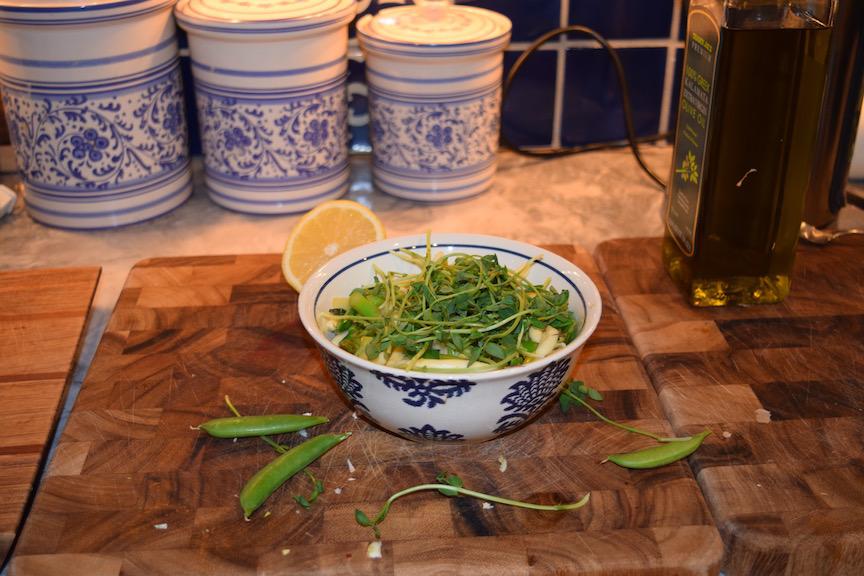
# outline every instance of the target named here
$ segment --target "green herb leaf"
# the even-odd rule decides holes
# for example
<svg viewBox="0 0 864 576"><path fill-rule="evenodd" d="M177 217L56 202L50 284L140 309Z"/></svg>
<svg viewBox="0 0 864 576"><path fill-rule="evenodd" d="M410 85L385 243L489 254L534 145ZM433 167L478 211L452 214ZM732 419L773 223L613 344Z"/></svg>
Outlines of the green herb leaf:
<svg viewBox="0 0 864 576"><path fill-rule="evenodd" d="M355 509L355 518L356 522L362 526L367 527L372 526L372 523L363 511L359 509Z"/></svg>
<svg viewBox="0 0 864 576"><path fill-rule="evenodd" d="M562 412L566 414L569 410L573 401L570 398L566 393L562 393L559 397L559 405Z"/></svg>
<svg viewBox="0 0 864 576"><path fill-rule="evenodd" d="M373 340L373 341L366 345L365 351L367 358L374 361L378 357L380 353L380 346L378 342Z"/></svg>
<svg viewBox="0 0 864 576"><path fill-rule="evenodd" d="M454 347L456 351L460 351L464 350L464 342L461 336L457 333L450 333L450 340Z"/></svg>
<svg viewBox="0 0 864 576"><path fill-rule="evenodd" d="M440 472L436 477L438 482L459 488L463 488L463 482L459 476L442 472ZM458 491L450 490L443 488L438 491L445 496L458 496Z"/></svg>
<svg viewBox="0 0 864 576"><path fill-rule="evenodd" d="M507 352L499 345L493 342L487 342L484 348L485 352L491 356L498 359L502 359L507 356Z"/></svg>

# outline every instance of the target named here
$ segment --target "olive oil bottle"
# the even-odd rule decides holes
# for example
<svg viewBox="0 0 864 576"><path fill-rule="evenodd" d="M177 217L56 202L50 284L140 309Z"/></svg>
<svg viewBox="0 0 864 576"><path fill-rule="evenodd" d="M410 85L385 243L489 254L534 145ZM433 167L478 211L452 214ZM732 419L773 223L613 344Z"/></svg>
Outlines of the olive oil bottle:
<svg viewBox="0 0 864 576"><path fill-rule="evenodd" d="M825 81L833 3L829 0L801 2L774 0L691 0L674 156L666 207L666 234L663 244L663 260L668 272L695 306L743 305L780 302L789 294L791 271L811 168Z"/></svg>

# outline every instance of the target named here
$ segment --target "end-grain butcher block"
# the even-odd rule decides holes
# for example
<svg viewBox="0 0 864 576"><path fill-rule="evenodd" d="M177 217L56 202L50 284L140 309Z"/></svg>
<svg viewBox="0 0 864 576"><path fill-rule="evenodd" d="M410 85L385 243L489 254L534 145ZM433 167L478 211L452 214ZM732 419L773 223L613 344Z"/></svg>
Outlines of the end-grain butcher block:
<svg viewBox="0 0 864 576"><path fill-rule="evenodd" d="M717 431L690 460L727 544L726 572L731 576L755 574L864 575L864 240L848 237L824 247L799 246L793 274L791 296L782 304L740 308L698 309L689 306L662 269L659 239L615 240L598 247L597 259L632 338L659 395L660 401L676 432L698 431L707 426Z"/></svg>
<svg viewBox="0 0 864 576"><path fill-rule="evenodd" d="M16 534L64 401L67 384L71 376L100 272L99 268L68 268L64 269L40 269L0 272L0 420L3 430L0 440L0 564L7 554Z"/></svg>
<svg viewBox="0 0 864 576"><path fill-rule="evenodd" d="M64 575L425 574L716 574L723 546L690 468L683 462L650 471L632 471L599 462L609 454L645 446L647 440L603 424L583 410L563 414L554 404L535 423L495 441L478 444L416 443L388 434L356 416L337 391L297 316L297 294L282 280L278 255L150 259L131 271L44 482L12 564L13 576ZM309 433L350 431L354 434L310 467L326 490L306 511L291 496L311 492L311 483L302 473L277 490L246 523L237 498L246 480L275 456L272 449L257 439L214 439L191 427L211 418L230 415L223 401L225 394L245 414L312 412L332 419ZM605 393L602 409L610 416L668 435L670 427L601 281L606 307L604 317L577 364L576 374ZM425 491L397 500L381 528L382 558L367 557L372 531L355 523L355 508L372 515L392 493L412 485L430 482L442 471L458 474L469 489L547 504L577 500L590 491L590 504L571 512L539 512ZM588 254L560 245L556 250L599 277ZM282 438L291 445L302 440L295 435Z"/></svg>

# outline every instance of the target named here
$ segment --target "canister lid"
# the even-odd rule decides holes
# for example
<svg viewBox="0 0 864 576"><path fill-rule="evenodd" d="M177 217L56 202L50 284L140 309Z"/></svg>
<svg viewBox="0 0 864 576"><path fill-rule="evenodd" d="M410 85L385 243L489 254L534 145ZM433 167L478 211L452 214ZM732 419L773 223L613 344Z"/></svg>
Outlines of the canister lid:
<svg viewBox="0 0 864 576"><path fill-rule="evenodd" d="M270 32L295 31L320 27L340 23L348 23L356 14L356 0L180 0L175 9L176 18L184 28L224 31L235 30L266 31Z"/></svg>
<svg viewBox="0 0 864 576"><path fill-rule="evenodd" d="M404 6L384 9L374 16L366 16L358 22L357 29L361 39L369 43L408 47L448 47L453 48L505 43L509 38L511 23L508 18L494 11L468 6L455 5L446 7Z"/></svg>
<svg viewBox="0 0 864 576"><path fill-rule="evenodd" d="M108 21L121 17L126 17L166 8L176 0L30 0L23 2L19 0L0 0L0 23L49 25L54 24L81 23L92 23Z"/></svg>

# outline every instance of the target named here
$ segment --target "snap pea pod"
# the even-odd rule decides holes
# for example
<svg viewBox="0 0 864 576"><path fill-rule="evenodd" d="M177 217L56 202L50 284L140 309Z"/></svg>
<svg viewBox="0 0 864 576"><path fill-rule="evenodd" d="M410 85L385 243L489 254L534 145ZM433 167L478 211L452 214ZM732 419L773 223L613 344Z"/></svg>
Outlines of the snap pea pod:
<svg viewBox="0 0 864 576"><path fill-rule="evenodd" d="M258 436L273 435L297 431L329 422L328 418L321 416L308 416L288 414L270 414L271 415L229 417L213 419L198 426L211 436L221 438L253 437Z"/></svg>
<svg viewBox="0 0 864 576"><path fill-rule="evenodd" d="M305 468L310 464L351 435L349 432L341 434L323 434L310 439L282 454L261 469L251 478L247 482L240 493L239 500L246 519L250 517L253 512L260 507L267 498L286 481Z"/></svg>
<svg viewBox="0 0 864 576"><path fill-rule="evenodd" d="M706 430L697 435L680 441L666 443L634 452L610 455L607 460L625 468L634 469L648 469L663 466L687 457L698 449L706 437L710 434L710 430Z"/></svg>

